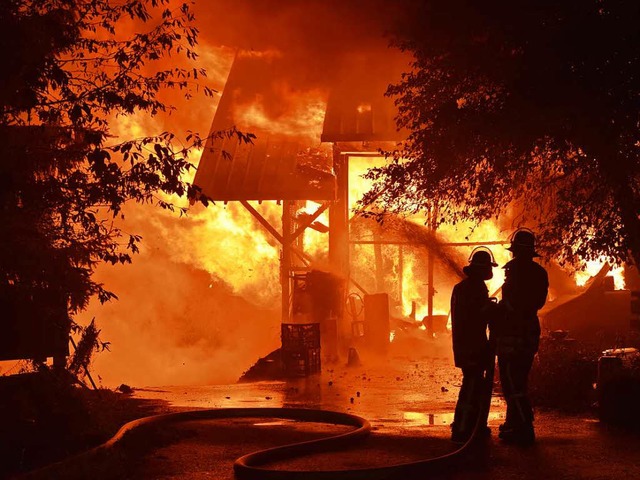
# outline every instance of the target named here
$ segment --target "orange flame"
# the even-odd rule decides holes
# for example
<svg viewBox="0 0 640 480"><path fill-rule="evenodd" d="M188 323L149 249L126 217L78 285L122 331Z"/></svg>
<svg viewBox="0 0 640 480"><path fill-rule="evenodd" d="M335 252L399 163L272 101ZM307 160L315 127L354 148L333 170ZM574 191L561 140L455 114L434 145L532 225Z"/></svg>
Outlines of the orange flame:
<svg viewBox="0 0 640 480"><path fill-rule="evenodd" d="M598 274L607 262L606 257L602 256L596 260L593 260L582 262L581 269L577 271L574 276L577 286L584 286L588 280ZM613 277L616 290L625 290L624 267L614 267L609 270L606 276Z"/></svg>

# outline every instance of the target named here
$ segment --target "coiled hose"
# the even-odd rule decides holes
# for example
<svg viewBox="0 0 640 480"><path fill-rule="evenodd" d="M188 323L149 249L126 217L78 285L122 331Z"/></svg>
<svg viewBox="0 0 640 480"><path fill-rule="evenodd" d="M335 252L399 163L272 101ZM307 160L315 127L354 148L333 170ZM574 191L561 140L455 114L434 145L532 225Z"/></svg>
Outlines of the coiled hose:
<svg viewBox="0 0 640 480"><path fill-rule="evenodd" d="M236 477L240 480L375 480L398 478L410 478L415 475L431 475L460 465L461 460L475 445L479 437L480 428L484 427L490 403L494 369L492 364L486 372L486 391L479 406L480 413L472 434L467 442L454 451L434 458L382 467L344 470L302 471L273 470L265 467L268 463L315 453L339 450L367 437L371 431L371 424L365 419L355 415L332 411L298 408L235 408L198 410L149 416L129 422L121 427L113 437L103 444L79 455L26 474L20 478L32 480L50 478L84 478L82 473L92 469L88 466L97 459L104 461L114 449L130 432L146 427L159 426L187 421L235 418L276 418L356 427L349 432L304 442L270 448L245 455L235 461L234 470Z"/></svg>

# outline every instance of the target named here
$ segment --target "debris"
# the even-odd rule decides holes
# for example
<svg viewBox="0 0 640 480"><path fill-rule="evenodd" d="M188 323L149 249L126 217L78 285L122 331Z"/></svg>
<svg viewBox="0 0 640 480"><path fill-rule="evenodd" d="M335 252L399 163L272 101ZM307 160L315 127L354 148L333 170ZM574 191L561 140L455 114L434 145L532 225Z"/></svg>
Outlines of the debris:
<svg viewBox="0 0 640 480"><path fill-rule="evenodd" d="M448 392L448 389L446 387L442 386L441 389L442 392Z"/></svg>
<svg viewBox="0 0 640 480"><path fill-rule="evenodd" d="M133 388L128 385L123 383L116 389L118 391L125 394L132 394L133 392Z"/></svg>
<svg viewBox="0 0 640 480"><path fill-rule="evenodd" d="M258 359L258 361L246 371L242 375L239 380L240 383L267 380L278 380L283 378L283 374L281 362L282 360L282 354L281 349L277 349L266 356Z"/></svg>

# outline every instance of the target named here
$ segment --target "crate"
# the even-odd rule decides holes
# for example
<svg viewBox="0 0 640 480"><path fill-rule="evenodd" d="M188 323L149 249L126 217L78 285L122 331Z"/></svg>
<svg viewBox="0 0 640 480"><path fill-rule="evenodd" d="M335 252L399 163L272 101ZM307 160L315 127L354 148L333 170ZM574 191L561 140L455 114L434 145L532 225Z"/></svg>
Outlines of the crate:
<svg viewBox="0 0 640 480"><path fill-rule="evenodd" d="M285 376L290 377L306 376L321 372L321 359L320 348L305 348L307 349L282 351L282 362Z"/></svg>
<svg viewBox="0 0 640 480"><path fill-rule="evenodd" d="M282 349L285 351L296 351L309 348L320 348L320 323L292 324L283 323L281 326L281 331Z"/></svg>

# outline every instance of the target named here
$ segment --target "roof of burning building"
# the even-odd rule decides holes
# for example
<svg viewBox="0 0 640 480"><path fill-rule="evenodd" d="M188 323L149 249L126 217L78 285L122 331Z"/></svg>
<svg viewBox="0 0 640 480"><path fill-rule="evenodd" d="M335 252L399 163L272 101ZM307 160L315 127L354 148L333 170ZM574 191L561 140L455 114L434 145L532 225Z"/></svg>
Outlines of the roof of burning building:
<svg viewBox="0 0 640 480"><path fill-rule="evenodd" d="M243 144L235 137L210 138L205 146L194 182L212 199L220 201L247 200L333 200L335 196L335 178L331 172L329 161L330 152L312 147L319 144L319 127L323 119L307 115L308 105L298 105L304 97L283 84L283 72L285 68L280 54L259 55L254 52L240 52L236 57L211 126L211 134L235 127L256 136L251 144Z"/></svg>
<svg viewBox="0 0 640 480"><path fill-rule="evenodd" d="M377 145L385 142L402 140L404 134L396 130L394 120L396 110L392 100L384 96L386 88L403 64L397 53L392 54L394 61L381 60L377 57L359 54L341 62L340 74L334 73L329 77L311 82L292 71L290 61L280 52L239 52L236 56L211 126L211 134L233 128L256 135L252 144L240 144L236 138L219 138L207 140L194 182L211 198L218 201L251 200L334 200L336 195L336 186L331 164L331 149L320 142L373 142Z"/></svg>

